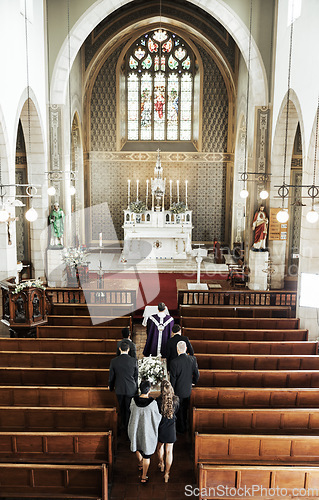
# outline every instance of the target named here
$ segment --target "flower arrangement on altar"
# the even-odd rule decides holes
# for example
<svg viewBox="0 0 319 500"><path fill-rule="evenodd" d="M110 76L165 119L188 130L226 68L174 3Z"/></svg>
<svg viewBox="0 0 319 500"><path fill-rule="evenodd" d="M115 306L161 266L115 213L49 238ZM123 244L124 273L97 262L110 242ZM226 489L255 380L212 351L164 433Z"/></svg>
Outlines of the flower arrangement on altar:
<svg viewBox="0 0 319 500"><path fill-rule="evenodd" d="M171 207L170 208L171 213L176 214L185 213L187 209L187 208L186 204L182 201L178 201L180 202L176 202L172 203Z"/></svg>
<svg viewBox="0 0 319 500"><path fill-rule="evenodd" d="M130 203L129 208L131 212L136 213L141 213L145 212L147 208L144 202L140 200L138 200L134 202L134 201Z"/></svg>
<svg viewBox="0 0 319 500"><path fill-rule="evenodd" d="M17 294L22 290L26 288L33 287L38 288L44 290L46 289L43 283L40 279L36 279L34 280L30 280L21 282L20 284L16 285L15 289L11 292L14 294Z"/></svg>
<svg viewBox="0 0 319 500"><path fill-rule="evenodd" d="M138 361L138 366L139 376L141 380L145 379L150 381L153 387L154 386L161 382L165 376L165 372L161 357L155 357L149 356L151 357L145 357L139 360Z"/></svg>
<svg viewBox="0 0 319 500"><path fill-rule="evenodd" d="M68 267L74 268L83 265L87 265L88 263L87 259L88 255L88 252L81 247L76 248L69 247L69 248L63 250L63 259L65 263Z"/></svg>

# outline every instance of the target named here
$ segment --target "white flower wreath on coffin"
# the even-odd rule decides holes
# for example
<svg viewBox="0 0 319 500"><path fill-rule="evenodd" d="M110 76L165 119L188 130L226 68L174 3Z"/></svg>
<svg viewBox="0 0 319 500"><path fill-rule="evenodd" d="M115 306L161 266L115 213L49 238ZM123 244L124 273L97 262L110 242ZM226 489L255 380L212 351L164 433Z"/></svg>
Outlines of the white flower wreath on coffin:
<svg viewBox="0 0 319 500"><path fill-rule="evenodd" d="M138 359L139 380L139 384L142 379L149 380L152 386L155 386L161 382L165 377L165 370L161 356L157 357L148 356L150 357L145 357L139 360Z"/></svg>

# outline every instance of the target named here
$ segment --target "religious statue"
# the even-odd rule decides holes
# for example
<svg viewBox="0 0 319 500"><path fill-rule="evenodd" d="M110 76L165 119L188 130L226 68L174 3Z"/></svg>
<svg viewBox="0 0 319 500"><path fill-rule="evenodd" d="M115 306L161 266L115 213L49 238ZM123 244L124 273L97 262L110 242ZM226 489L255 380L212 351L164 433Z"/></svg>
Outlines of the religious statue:
<svg viewBox="0 0 319 500"><path fill-rule="evenodd" d="M64 218L64 214L63 209L59 208L59 204L56 202L54 205L49 217L50 226L51 230L50 247L63 247Z"/></svg>
<svg viewBox="0 0 319 500"><path fill-rule="evenodd" d="M253 223L252 228L255 232L254 236L253 251L266 251L266 241L268 229L268 218L264 209L264 205L261 205L254 215Z"/></svg>

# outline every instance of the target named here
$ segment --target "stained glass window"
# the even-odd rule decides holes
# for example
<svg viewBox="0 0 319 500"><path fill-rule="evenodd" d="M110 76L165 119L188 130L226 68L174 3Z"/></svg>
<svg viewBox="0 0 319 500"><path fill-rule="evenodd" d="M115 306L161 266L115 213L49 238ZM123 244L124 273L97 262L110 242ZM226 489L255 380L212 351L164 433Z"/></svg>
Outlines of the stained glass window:
<svg viewBox="0 0 319 500"><path fill-rule="evenodd" d="M127 132L127 140L156 141L174 141L178 140L187 141L192 140L192 123L194 92L193 88L194 70L194 54L185 41L169 31L158 29L145 34L134 42L127 54Z"/></svg>

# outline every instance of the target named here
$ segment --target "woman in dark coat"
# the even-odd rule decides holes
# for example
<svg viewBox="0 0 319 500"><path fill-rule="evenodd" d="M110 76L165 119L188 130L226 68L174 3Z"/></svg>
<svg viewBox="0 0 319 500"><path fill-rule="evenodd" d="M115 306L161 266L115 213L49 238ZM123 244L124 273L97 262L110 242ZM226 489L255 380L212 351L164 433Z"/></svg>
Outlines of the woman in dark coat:
<svg viewBox="0 0 319 500"><path fill-rule="evenodd" d="M162 416L158 432L158 442L157 451L159 459L158 467L160 468L161 472L165 472L164 477L164 481L168 483L169 475L173 459L173 446L176 440L176 413L179 407L179 398L174 393L173 387L168 380L163 380L161 384L161 394L157 399L158 408ZM164 454L166 455L164 463Z"/></svg>

